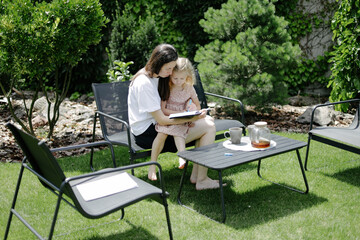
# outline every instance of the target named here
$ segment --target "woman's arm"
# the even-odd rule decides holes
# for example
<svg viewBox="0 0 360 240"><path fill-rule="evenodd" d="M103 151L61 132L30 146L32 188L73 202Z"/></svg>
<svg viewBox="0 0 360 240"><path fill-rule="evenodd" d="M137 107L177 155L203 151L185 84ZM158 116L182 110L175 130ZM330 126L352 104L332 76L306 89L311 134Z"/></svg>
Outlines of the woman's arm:
<svg viewBox="0 0 360 240"><path fill-rule="evenodd" d="M173 125L182 124L188 122L193 122L199 119L207 117L206 116L206 110L201 110L201 114L199 115L197 115L191 118L181 118L171 119L162 112L162 110L156 110L158 111L150 112L150 113L157 123L161 125Z"/></svg>

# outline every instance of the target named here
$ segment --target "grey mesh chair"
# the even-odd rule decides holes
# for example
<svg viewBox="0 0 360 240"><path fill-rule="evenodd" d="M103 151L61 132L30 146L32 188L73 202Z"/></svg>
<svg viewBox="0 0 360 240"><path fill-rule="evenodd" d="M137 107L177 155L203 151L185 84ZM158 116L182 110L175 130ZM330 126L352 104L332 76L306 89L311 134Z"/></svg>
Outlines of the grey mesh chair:
<svg viewBox="0 0 360 240"><path fill-rule="evenodd" d="M103 217L121 209L122 213L121 219L125 213L124 208L143 200L151 198L164 206L166 216L169 236L172 240L172 233L167 201L168 194L165 190L161 166L153 162L148 162L116 168L107 169L83 175L67 178L56 160L49 149L44 142L40 142L34 137L20 130L13 125L9 123L6 125L12 132L17 142L22 149L25 156L23 161L21 167L9 216L4 239L8 237L13 214L40 239L44 239L15 208L24 170L27 169L37 177L43 186L47 188L57 196L57 201L48 237L48 240L52 238L60 205L63 200L85 217L95 219ZM122 191L117 191L107 195L98 196L94 199L88 199L84 198L84 194L78 189L82 184L89 183L94 183L94 181L104 180L108 181L109 177L113 177L123 173L126 170L147 166L154 163L159 169L160 188L154 186L133 176L126 173L137 185L136 187ZM34 191L34 189L23 189L23 191ZM118 185L122 183L116 182Z"/></svg>
<svg viewBox="0 0 360 240"><path fill-rule="evenodd" d="M151 149L144 149L137 145L132 134L131 133L128 118L128 108L127 99L130 81L124 81L126 82L102 83L93 83L92 88L94 93L97 109L95 116L93 130L93 141L95 138L95 131L97 120L99 120L101 126L102 134L105 140L112 144L123 146L127 146L129 150L129 154L130 164L133 164L135 159L147 157L151 155ZM215 119L216 131L221 131L229 129L231 127L242 127L245 135L244 116L244 107L241 101L223 96L205 92L204 91L199 74L196 72L196 82L194 86L201 104L201 108L208 108L206 99L206 95L212 96L235 102L240 104L242 114L241 117L241 121L228 119ZM218 133L216 139L224 138L223 133ZM186 146L192 146L190 144Z"/></svg>
<svg viewBox="0 0 360 240"><path fill-rule="evenodd" d="M239 127L243 129L243 134L246 135L245 127L244 123L245 121L244 110L244 106L242 102L240 100L208 92L205 92L202 84L200 76L197 70L195 70L195 74L196 80L194 87L197 93L201 105L201 109L208 108L207 100L206 96L210 96L218 98L236 103L240 106L241 112L241 119L237 120L238 119L213 119L215 120L216 132L218 132L216 136L216 140L224 138L224 137L223 133L219 133L220 132L226 130L227 130L232 127Z"/></svg>
<svg viewBox="0 0 360 240"><path fill-rule="evenodd" d="M360 129L359 125L360 113L360 99L353 99L349 100L337 102L322 104L317 105L313 108L311 117L309 133L308 134L308 143L306 153L305 164L305 168L307 171L307 167L310 145L311 139L345 150L355 153L360 154ZM327 106L341 104L345 103L347 104L352 103L356 103L357 108L352 124L348 127L344 128L336 127L319 127L313 128L314 115L317 108Z"/></svg>
<svg viewBox="0 0 360 240"><path fill-rule="evenodd" d="M112 144L122 146L128 147L130 164L133 164L135 159L143 158L151 155L151 149L144 149L137 145L130 129L128 118L128 108L127 99L130 81L124 81L126 82L102 83L93 83L92 88L94 93L97 109L95 113L93 129L93 142L95 139L95 132L97 120L99 120L104 140Z"/></svg>

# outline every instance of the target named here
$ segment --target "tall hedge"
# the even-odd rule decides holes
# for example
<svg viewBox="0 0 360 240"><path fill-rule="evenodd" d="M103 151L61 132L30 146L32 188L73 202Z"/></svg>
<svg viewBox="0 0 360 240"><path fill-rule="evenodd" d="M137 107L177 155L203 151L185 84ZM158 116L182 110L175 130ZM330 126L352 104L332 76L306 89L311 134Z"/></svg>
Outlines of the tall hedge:
<svg viewBox="0 0 360 240"><path fill-rule="evenodd" d="M359 57L360 51L360 4L359 0L342 0L338 10L335 14L332 24L333 34L333 39L335 43L334 51L332 53L331 63L333 64L331 68L332 74L329 84L332 88L330 99L332 101L346 100L360 96L360 61ZM348 106L343 106L342 110L346 110Z"/></svg>
<svg viewBox="0 0 360 240"><path fill-rule="evenodd" d="M123 11L116 11L116 15L112 23L111 39L109 43L110 55L110 66L112 66L113 62L117 60L124 62L128 62L132 61L135 63L129 67L134 72L143 67L144 67L152 51L159 43L159 32L154 20L151 16L141 17L136 17L129 12L129 10L125 10Z"/></svg>

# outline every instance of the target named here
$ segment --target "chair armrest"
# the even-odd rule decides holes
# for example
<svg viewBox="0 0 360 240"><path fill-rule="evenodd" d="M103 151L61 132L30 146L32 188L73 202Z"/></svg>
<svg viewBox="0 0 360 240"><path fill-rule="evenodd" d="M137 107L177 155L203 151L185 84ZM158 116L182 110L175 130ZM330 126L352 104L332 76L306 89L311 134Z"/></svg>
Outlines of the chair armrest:
<svg viewBox="0 0 360 240"><path fill-rule="evenodd" d="M207 95L215 97L220 98L231 101L236 102L240 104L241 112L241 121L244 125L245 124L244 113L244 106L242 102L240 100L224 96L212 93L206 92L205 91L205 95Z"/></svg>
<svg viewBox="0 0 360 240"><path fill-rule="evenodd" d="M122 123L126 126L127 132L128 141L129 149L130 150L132 151L131 140L131 135L130 126L127 122L123 120L110 115L102 112L100 111L95 111L95 117L96 119L96 115L101 115L107 118L109 118L115 121Z"/></svg>
<svg viewBox="0 0 360 240"><path fill-rule="evenodd" d="M102 112L100 111L96 111L94 112L105 117L112 119L112 120L120 122L126 125L127 128L129 128L129 124L127 122L123 120L110 115Z"/></svg>
<svg viewBox="0 0 360 240"><path fill-rule="evenodd" d="M159 175L160 185L164 195L165 194L166 194L165 190L165 186L163 178L162 170L161 165L157 162L150 161L148 162L138 163L120 167L114 168L105 169L95 172L67 178L64 181L62 185L63 185L70 182L74 180L85 178L102 175L105 174L110 173L123 171L147 166L152 165L156 165L159 170Z"/></svg>
<svg viewBox="0 0 360 240"><path fill-rule="evenodd" d="M359 102L360 104L360 99L353 99L349 100L346 100L337 102L327 103L315 105L313 109L312 110L311 118L310 123L310 129L308 130L312 130L313 122L315 111L318 108L326 106L330 106L340 104L346 103Z"/></svg>
<svg viewBox="0 0 360 240"><path fill-rule="evenodd" d="M110 143L106 141L98 141L100 142L96 142L90 143L82 144L67 146L58 148L54 148L50 149L51 152L64 151L77 149L86 147L90 147L102 145L106 145L111 146L111 143Z"/></svg>

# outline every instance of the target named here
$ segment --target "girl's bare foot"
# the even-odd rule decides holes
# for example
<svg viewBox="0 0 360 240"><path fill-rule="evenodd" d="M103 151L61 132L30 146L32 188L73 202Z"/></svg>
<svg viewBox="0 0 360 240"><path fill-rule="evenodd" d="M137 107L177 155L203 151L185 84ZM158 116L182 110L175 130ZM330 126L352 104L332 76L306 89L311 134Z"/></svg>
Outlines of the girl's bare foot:
<svg viewBox="0 0 360 240"><path fill-rule="evenodd" d="M206 178L206 179L200 182L196 182L196 190L215 189L221 187L219 186L219 182L218 180L214 180L210 178ZM224 183L223 186L226 186L226 183Z"/></svg>
<svg viewBox="0 0 360 240"><path fill-rule="evenodd" d="M148 175L148 179L152 181L156 181L157 180L156 171L156 166L152 165L149 167Z"/></svg>

